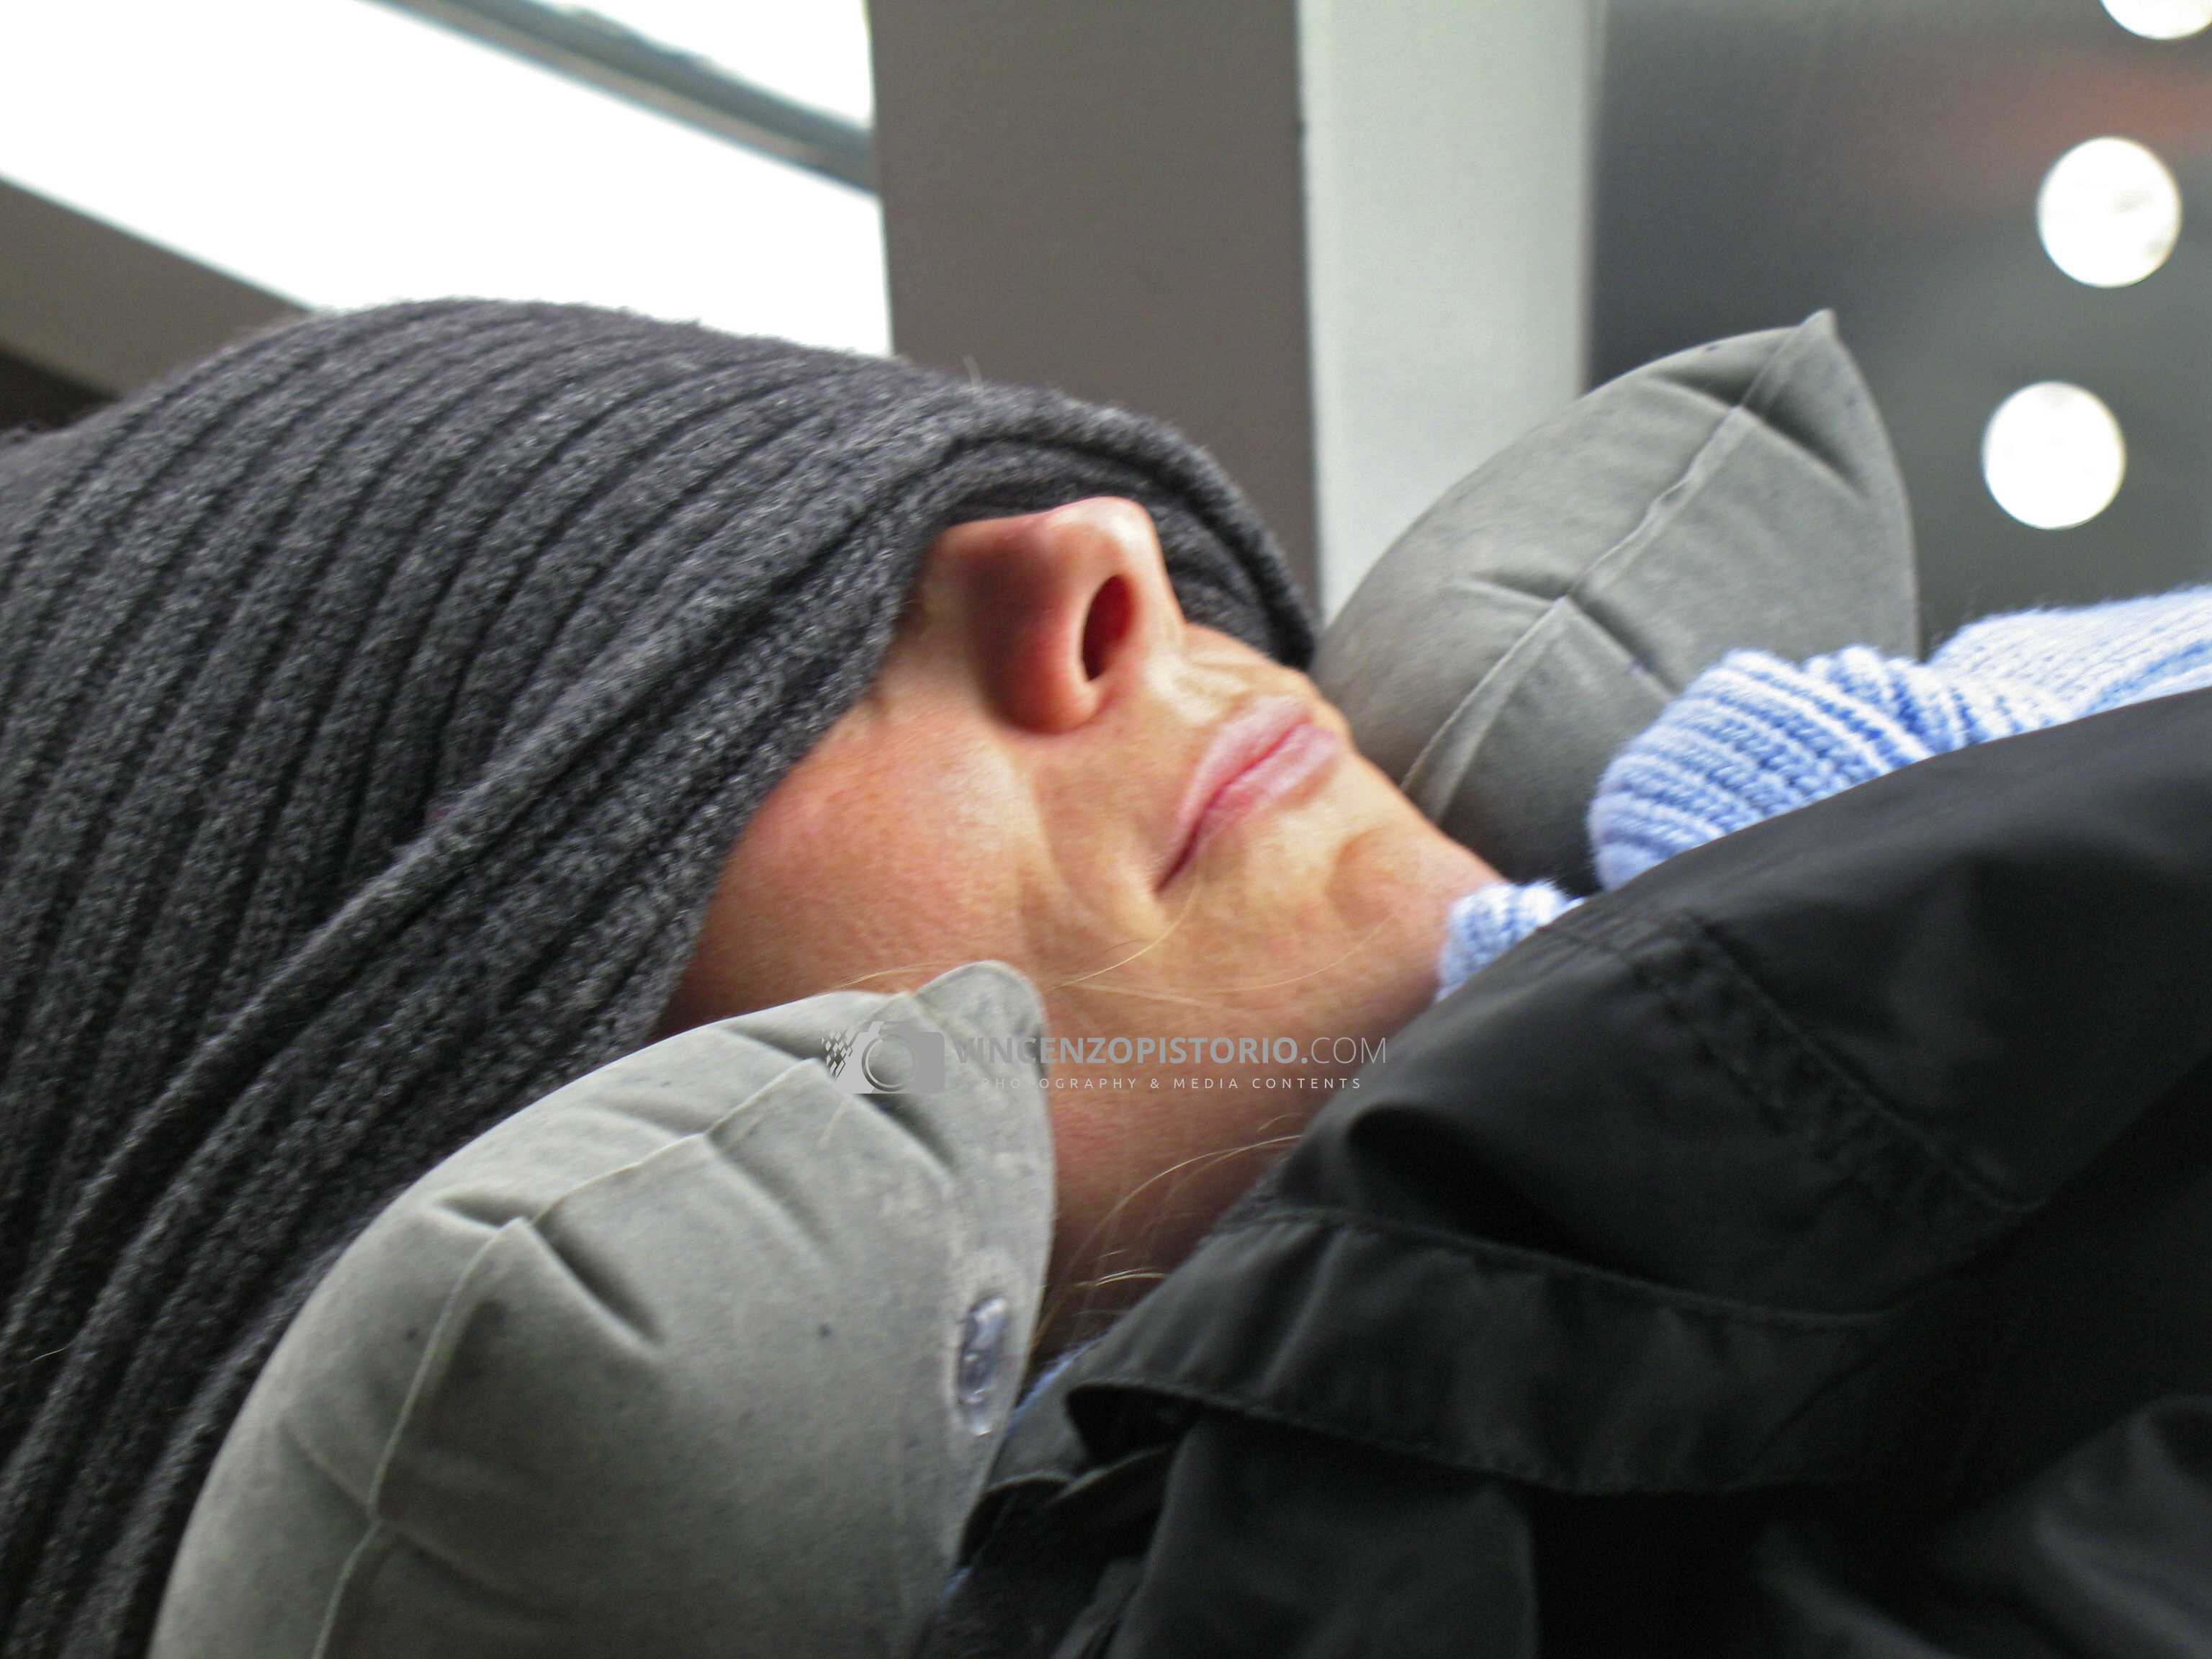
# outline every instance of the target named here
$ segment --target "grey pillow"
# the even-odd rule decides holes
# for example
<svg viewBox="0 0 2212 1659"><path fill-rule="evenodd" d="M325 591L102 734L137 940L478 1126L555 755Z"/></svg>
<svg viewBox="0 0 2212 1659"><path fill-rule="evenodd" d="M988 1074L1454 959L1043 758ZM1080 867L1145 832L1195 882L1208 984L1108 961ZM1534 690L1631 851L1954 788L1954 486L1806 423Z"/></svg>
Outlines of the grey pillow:
<svg viewBox="0 0 2212 1659"><path fill-rule="evenodd" d="M151 1644L155 1659L551 1659L878 1654L904 1651L937 1603L963 1519L1018 1386L1045 1270L1052 1214L1051 1142L1038 1070L1005 1042L1043 1032L1036 994L1012 969L984 963L954 970L908 997L838 993L680 1033L574 1081L479 1137L403 1194L346 1250L291 1324L228 1433L190 1519ZM924 1061L902 1090L856 1098L822 1062L830 1040L882 1018L905 1043L845 1056L847 1079L872 1058Z"/></svg>
<svg viewBox="0 0 2212 1659"><path fill-rule="evenodd" d="M1858 642L1901 655L1918 655L1917 591L1909 513L1893 452L1861 374L1825 311L1796 328L1741 335L1669 356L1594 390L1456 484L1387 551L1322 635L1313 675L1346 715L1364 752L1392 775L1430 818L1514 881L1549 878L1576 891L1596 890L1584 817L1606 763L1699 672L1734 647L1759 647L1793 660Z"/></svg>

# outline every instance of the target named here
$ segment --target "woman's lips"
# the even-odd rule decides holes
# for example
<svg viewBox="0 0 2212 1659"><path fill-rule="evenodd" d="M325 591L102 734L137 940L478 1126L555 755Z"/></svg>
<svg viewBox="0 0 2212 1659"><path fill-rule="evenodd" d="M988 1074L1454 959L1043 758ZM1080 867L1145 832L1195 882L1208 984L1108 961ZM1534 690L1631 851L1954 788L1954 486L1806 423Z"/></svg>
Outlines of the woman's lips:
<svg viewBox="0 0 2212 1659"><path fill-rule="evenodd" d="M1176 824L1176 854L1160 884L1163 888L1182 871L1214 836L1273 805L1292 797L1328 768L1342 750L1341 738L1312 720L1310 706L1302 698L1285 695L1261 697L1224 722L1202 755L1183 796Z"/></svg>

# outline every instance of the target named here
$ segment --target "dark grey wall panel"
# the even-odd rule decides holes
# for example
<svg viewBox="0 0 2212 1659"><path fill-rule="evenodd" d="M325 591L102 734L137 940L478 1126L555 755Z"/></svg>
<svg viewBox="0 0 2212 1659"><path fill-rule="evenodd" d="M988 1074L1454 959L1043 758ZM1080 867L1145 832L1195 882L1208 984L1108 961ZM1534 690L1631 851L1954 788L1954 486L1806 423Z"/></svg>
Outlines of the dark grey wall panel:
<svg viewBox="0 0 2212 1659"><path fill-rule="evenodd" d="M1036 5L1030 0L872 0L877 174L884 212L894 343L900 355L954 371L1042 384L1162 416L1212 451L1259 503L1310 586L1316 578L1310 363L1307 341L1296 12L1279 0L1178 8L1171 0Z"/></svg>
<svg viewBox="0 0 2212 1659"><path fill-rule="evenodd" d="M1593 259L1592 371L1601 379L1707 337L1789 322L1832 305L1891 424L1914 502L1930 642L1972 616L2032 603L2071 604L2212 578L2212 33L2157 43L2124 31L2096 0L1612 0L1606 22ZM2182 241L2165 267L2133 288L2090 289L2063 275L2042 250L2035 202L2047 169L2077 143L2109 133L2148 144L2175 173L2185 198ZM2128 478L2109 510L2075 529L2038 532L2009 519L1990 497L1981 473L1981 435L1997 404L2020 386L2053 378L2084 385L2111 406L2130 440Z"/></svg>

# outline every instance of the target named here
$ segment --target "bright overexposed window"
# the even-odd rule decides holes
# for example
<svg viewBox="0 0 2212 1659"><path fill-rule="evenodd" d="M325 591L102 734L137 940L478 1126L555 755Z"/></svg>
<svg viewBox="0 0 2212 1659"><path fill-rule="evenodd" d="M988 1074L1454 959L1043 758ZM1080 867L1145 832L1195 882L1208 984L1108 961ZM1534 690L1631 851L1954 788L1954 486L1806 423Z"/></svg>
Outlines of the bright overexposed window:
<svg viewBox="0 0 2212 1659"><path fill-rule="evenodd" d="M73 0L0 7L0 177L294 300L332 307L449 294L586 301L852 349L886 351L889 336L879 207L872 196L690 126L372 0ZM823 22L839 3L761 6L617 0L603 9L641 32L735 68L787 96L837 112L866 113L866 26L854 3L839 33ZM729 21L750 12L750 33Z"/></svg>

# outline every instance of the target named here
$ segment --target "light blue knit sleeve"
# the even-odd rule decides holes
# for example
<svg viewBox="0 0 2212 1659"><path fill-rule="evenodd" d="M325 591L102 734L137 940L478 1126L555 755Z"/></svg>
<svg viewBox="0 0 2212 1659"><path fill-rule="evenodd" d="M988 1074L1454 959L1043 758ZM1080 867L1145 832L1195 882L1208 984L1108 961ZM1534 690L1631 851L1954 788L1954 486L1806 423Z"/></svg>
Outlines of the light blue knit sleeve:
<svg viewBox="0 0 2212 1659"><path fill-rule="evenodd" d="M2152 595L2070 609L2036 608L1986 618L1958 629L1930 658L1930 665L1960 678L2031 684L2066 707L2070 718L2212 684L2212 584L2198 584Z"/></svg>
<svg viewBox="0 0 2212 1659"><path fill-rule="evenodd" d="M2038 608L1984 619L1963 628L1922 664L1856 645L1794 665L1759 650L1735 650L1690 683L1651 726L1620 750L1602 775L1586 820L1601 886L1612 890L1671 855L1929 756L2149 698L2212 685L2212 584L2154 595L2070 609ZM1462 898L1450 911L1439 963L1439 996L1583 899L1547 883L1498 884Z"/></svg>
<svg viewBox="0 0 2212 1659"><path fill-rule="evenodd" d="M1602 775L1587 819L1598 879L1609 890L1683 850L1819 799L1932 755L2069 718L2069 705L2028 681L1954 672L1856 646L1793 665L1759 650L1732 651L1686 688L1649 729L1621 750Z"/></svg>

